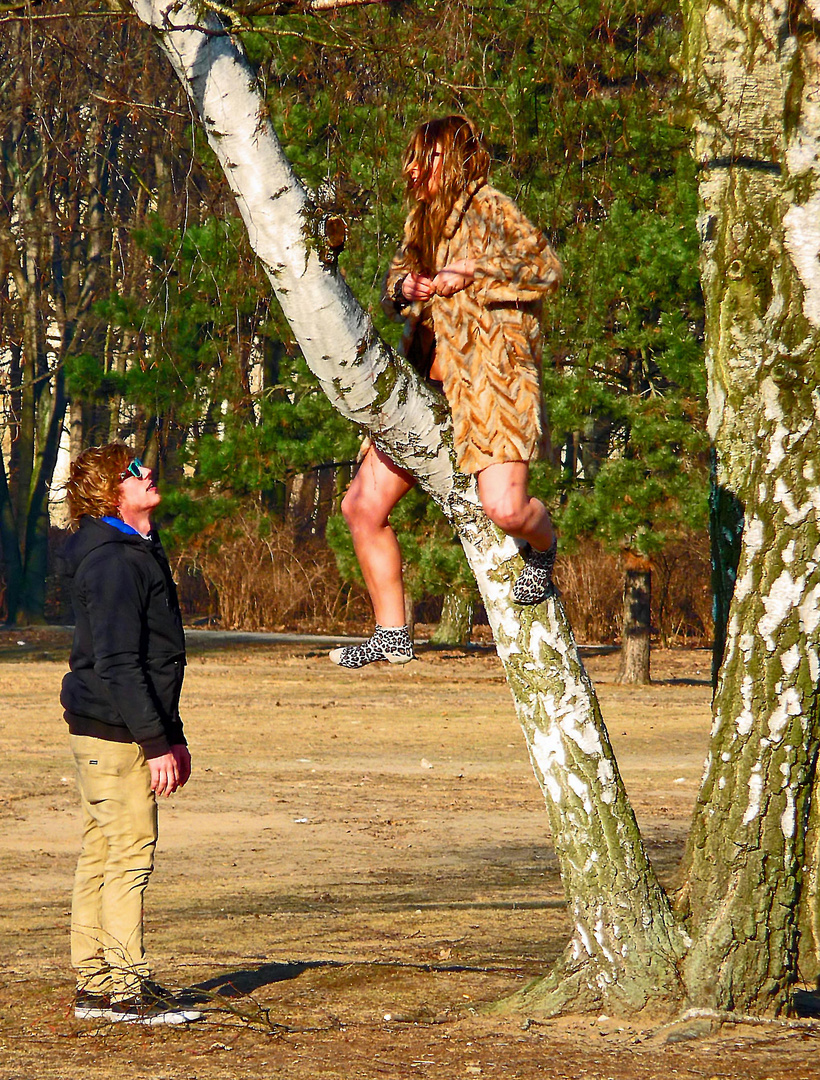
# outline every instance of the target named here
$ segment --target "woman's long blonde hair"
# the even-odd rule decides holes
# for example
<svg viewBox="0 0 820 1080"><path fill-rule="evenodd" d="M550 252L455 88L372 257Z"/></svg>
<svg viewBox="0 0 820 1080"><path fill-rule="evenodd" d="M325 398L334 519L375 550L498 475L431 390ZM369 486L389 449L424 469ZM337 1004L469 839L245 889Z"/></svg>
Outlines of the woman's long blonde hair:
<svg viewBox="0 0 820 1080"><path fill-rule="evenodd" d="M435 253L448 217L457 198L473 181L485 181L489 172L490 157L480 132L472 121L462 115L453 115L421 124L414 133L404 154L402 174L406 182L406 196L410 208L405 229L405 248L410 263L416 272L431 275L440 269L434 266ZM428 181L432 170L433 154L438 146L442 151L441 183L435 194L426 199L419 199L418 192ZM417 163L422 173L417 184L412 183L410 170Z"/></svg>

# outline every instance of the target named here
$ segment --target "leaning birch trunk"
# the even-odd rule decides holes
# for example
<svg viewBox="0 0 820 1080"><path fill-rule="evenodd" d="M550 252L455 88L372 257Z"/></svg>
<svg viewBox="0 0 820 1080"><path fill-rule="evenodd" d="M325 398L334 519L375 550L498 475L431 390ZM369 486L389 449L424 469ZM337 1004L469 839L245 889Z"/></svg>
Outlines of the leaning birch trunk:
<svg viewBox="0 0 820 1080"><path fill-rule="evenodd" d="M138 15L151 26L193 102L234 193L254 249L266 268L279 302L309 366L336 408L345 416L378 435L396 461L416 476L457 528L483 597L536 774L543 789L575 928L561 973L571 972L570 980L555 978L521 1006L546 1011L587 1005L622 1011L676 1004L681 995L676 963L683 945L668 904L650 866L608 742L593 688L583 668L560 603L554 599L534 612L513 607L510 583L519 564L515 542L498 534L480 510L473 481L454 469L449 421L443 401L379 340L369 320L334 267L323 264L317 253L313 210L280 147L241 47L215 19L182 2L133 0Z"/></svg>
<svg viewBox="0 0 820 1080"><path fill-rule="evenodd" d="M728 499L744 508L743 537L714 705L712 743L690 840L688 881L683 895L694 943L683 967L688 989L695 1004L776 1014L788 1005L789 987L797 980L797 929L806 854L804 840L816 770L820 639L820 233L820 54L810 14L784 2L740 4L690 0L685 4L688 72L697 116L695 151L701 170L702 275L706 300L710 427L717 454L717 481ZM815 20L820 17L820 0L811 0Z"/></svg>

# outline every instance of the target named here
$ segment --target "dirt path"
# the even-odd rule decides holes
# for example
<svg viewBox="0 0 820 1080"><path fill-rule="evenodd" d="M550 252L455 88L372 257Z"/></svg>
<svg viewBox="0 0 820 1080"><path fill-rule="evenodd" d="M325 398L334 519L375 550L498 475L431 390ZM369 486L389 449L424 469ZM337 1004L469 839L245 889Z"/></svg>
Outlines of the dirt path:
<svg viewBox="0 0 820 1080"><path fill-rule="evenodd" d="M695 1042L666 1043L668 1033L589 1016L522 1028L522 1021L479 1018L461 1007L498 998L546 969L564 944L568 924L542 803L497 659L492 654L429 653L408 669L341 672L307 644L217 651L195 644L182 703L196 771L188 789L161 809L159 864L148 892L148 944L160 979L205 990L213 1002L207 1022L187 1031L114 1030L73 1021L67 947L68 903L80 821L57 696L66 642L29 638L23 647L7 636L0 643L0 725L6 765L0 785L0 961L0 1079L208 1080L283 1076L303 1080L392 1077L587 1077L591 1080L683 1077L818 1080L816 1030L725 1028ZM655 686L632 690L613 685L616 656L590 659L611 737L653 859L665 883L672 883L702 767L709 724L708 653L657 653Z"/></svg>

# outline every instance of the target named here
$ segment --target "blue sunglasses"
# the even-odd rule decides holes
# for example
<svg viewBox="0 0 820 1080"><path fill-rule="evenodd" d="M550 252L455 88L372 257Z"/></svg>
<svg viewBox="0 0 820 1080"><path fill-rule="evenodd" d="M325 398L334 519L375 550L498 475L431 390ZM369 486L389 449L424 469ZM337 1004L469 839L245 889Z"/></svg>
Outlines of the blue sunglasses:
<svg viewBox="0 0 820 1080"><path fill-rule="evenodd" d="M128 465L125 471L121 473L119 477L120 481L125 481L130 475L138 479L142 479L142 471L143 465L139 458L134 458Z"/></svg>

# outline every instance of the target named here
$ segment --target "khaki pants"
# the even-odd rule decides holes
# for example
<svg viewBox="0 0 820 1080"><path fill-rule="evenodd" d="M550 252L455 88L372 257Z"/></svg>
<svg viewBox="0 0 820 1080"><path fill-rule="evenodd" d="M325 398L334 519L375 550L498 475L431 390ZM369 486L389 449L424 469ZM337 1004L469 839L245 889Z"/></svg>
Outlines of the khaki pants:
<svg viewBox="0 0 820 1080"><path fill-rule="evenodd" d="M115 999L134 995L148 972L143 945L143 897L153 866L157 835L157 806L150 784L150 772L143 751L137 744L111 742L86 736L70 735L70 745L76 764L84 821L82 845L76 871L72 901L71 956L79 987L92 993L111 993Z"/></svg>

